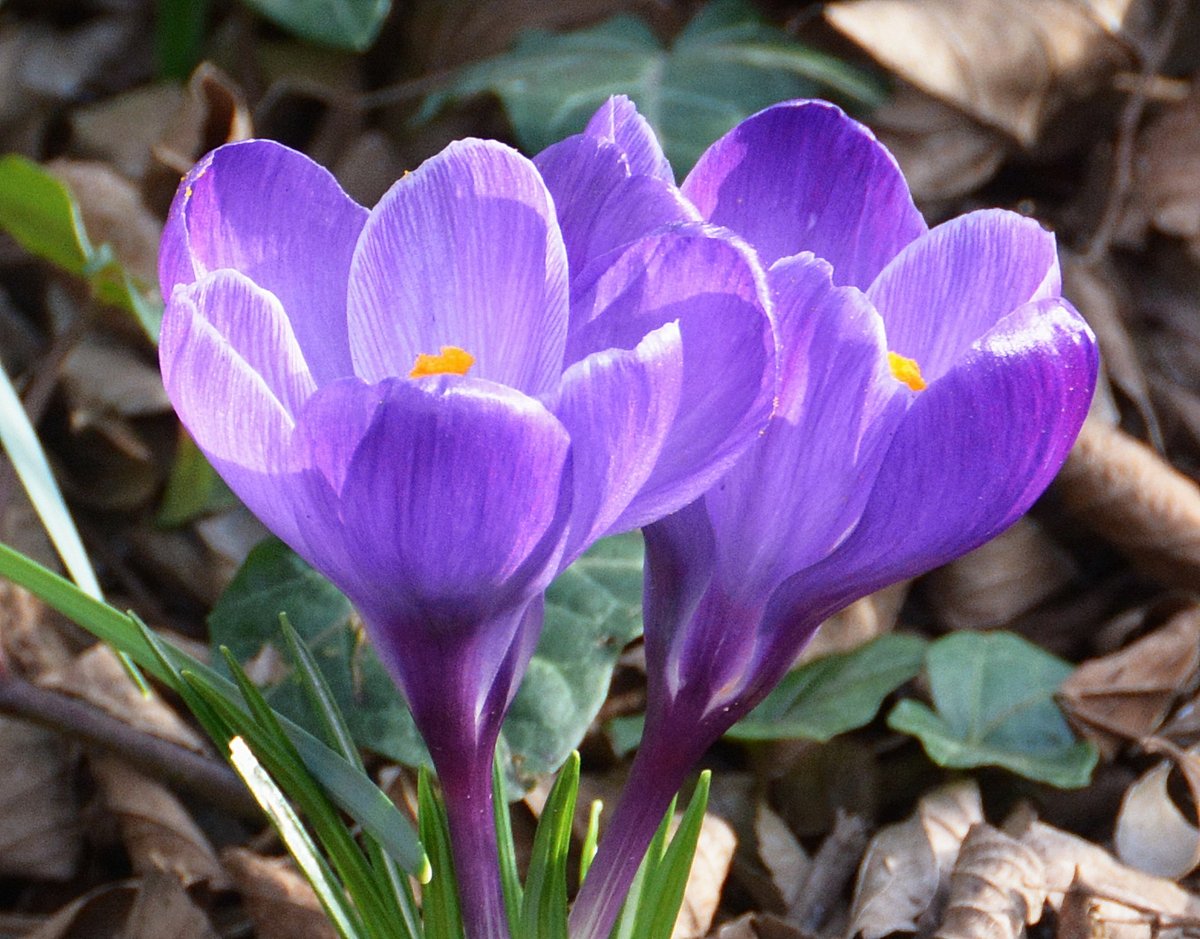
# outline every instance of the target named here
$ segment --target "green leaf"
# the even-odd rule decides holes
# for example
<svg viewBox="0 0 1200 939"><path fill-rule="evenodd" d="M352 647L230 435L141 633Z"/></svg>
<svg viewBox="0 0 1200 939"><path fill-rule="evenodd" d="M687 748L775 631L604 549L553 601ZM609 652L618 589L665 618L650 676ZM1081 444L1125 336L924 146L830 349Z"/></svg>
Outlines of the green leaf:
<svg viewBox="0 0 1200 939"><path fill-rule="evenodd" d="M926 670L934 709L909 699L899 702L888 717L889 727L918 737L930 758L939 765L958 769L989 765L1000 766L1025 777L1063 788L1085 787L1099 756L1094 747L1075 738L1052 696L1072 670L1072 666L1014 634L1003 632L985 633L968 631L951 634L930 645L926 657Z"/></svg>
<svg viewBox="0 0 1200 939"><path fill-rule="evenodd" d="M245 4L292 34L315 43L355 51L364 51L374 42L391 8L391 0L242 0Z"/></svg>
<svg viewBox="0 0 1200 939"><path fill-rule="evenodd" d="M161 304L147 299L141 288L115 258L107 245L93 246L86 232L79 207L67 186L37 164L19 155L8 155L0 158L0 228L6 231L26 250L69 273L86 279L99 300L131 312L151 339L156 341L161 323Z"/></svg>
<svg viewBox="0 0 1200 939"><path fill-rule="evenodd" d="M233 507L237 504L237 499L220 478L186 431L180 427L177 446L166 488L155 520L158 525L167 528L181 526L200 516Z"/></svg>
<svg viewBox="0 0 1200 939"><path fill-rule="evenodd" d="M925 658L926 641L917 636L894 633L880 637L850 652L826 656L804 664L787 675L773 691L751 713L728 732L728 736L742 740L808 739L824 742L839 734L861 727L873 720L886 696L917 675Z"/></svg>
<svg viewBox="0 0 1200 939"><path fill-rule="evenodd" d="M572 823L579 785L580 759L577 752L573 752L561 770L543 808L538 824L531 853L522 906L521 927L515 934L543 939L567 939L567 858L570 846Z"/></svg>
<svg viewBox="0 0 1200 939"><path fill-rule="evenodd" d="M435 791L430 771L423 766L418 773L418 812L420 836L427 849L433 874L423 890L422 907L425 939L461 939L464 934L459 907L447 816L444 805Z"/></svg>
<svg viewBox="0 0 1200 939"><path fill-rule="evenodd" d="M266 814L295 861L313 888L330 921L344 939L360 939L363 935L355 914L346 901L340 886L284 796L241 738L234 738L230 744L231 762Z"/></svg>
<svg viewBox="0 0 1200 939"><path fill-rule="evenodd" d="M642 556L639 534L614 537L596 545L553 583L548 591L543 635L505 725L500 752L509 754L507 770L514 782L527 786L537 775L554 771L582 738L606 696L611 673L622 648L639 634ZM226 645L244 663L272 645L283 651L277 622L283 611L315 660L357 744L408 765L428 765L428 756L403 699L364 636L347 599L280 542L271 539L255 548L208 618L212 646ZM271 705L302 725L316 729L296 674L287 671L262 691Z"/></svg>
<svg viewBox="0 0 1200 939"><path fill-rule="evenodd" d="M692 797L676 831L660 862L649 876L642 892L634 935L642 939L670 939L681 907L689 874L692 866L708 801L712 771L704 770L700 775Z"/></svg>
<svg viewBox="0 0 1200 939"><path fill-rule="evenodd" d="M854 68L790 39L786 34L764 23L746 0L716 0L701 10L670 48L664 48L646 23L624 14L585 30L559 34L538 31L525 34L511 51L462 70L447 88L428 98L418 118L427 118L451 100L491 91L502 99L521 144L532 153L583 129L589 116L612 94L628 94L659 135L665 151L678 173L687 172L707 146L748 115L780 100L823 94L869 107L882 101L883 88Z"/></svg>

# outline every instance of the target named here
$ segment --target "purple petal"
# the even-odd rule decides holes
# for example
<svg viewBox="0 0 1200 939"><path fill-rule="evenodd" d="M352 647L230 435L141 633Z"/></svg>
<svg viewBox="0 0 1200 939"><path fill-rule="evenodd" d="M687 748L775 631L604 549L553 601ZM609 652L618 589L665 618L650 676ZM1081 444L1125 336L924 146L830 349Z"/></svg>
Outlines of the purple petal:
<svg viewBox="0 0 1200 939"><path fill-rule="evenodd" d="M825 557L859 519L887 446L913 394L890 375L881 318L858 288L832 286L830 266L807 255L780 262L770 272L784 355L779 403L766 431L704 497L717 536L724 589L734 598L764 597L790 574Z"/></svg>
<svg viewBox="0 0 1200 939"><path fill-rule="evenodd" d="M276 533L290 542L296 538L294 494L280 479L296 468L289 452L296 414L315 386L278 299L234 271L219 271L190 286L178 286L167 305L160 342L160 357L166 390L189 433L233 490Z"/></svg>
<svg viewBox="0 0 1200 939"><path fill-rule="evenodd" d="M189 284L213 270L235 269L280 299L317 383L352 373L345 321L346 292L352 252L368 213L345 194L329 172L300 153L270 141L256 140L223 146L204 157L180 184L165 230L160 251L160 283L164 297L170 297L176 284Z"/></svg>
<svg viewBox="0 0 1200 939"><path fill-rule="evenodd" d="M835 106L816 101L800 101L777 105L746 119L707 150L681 187L706 220L731 228L755 246L764 264L809 250L833 264L836 284L866 288L894 255L927 230L894 159L864 126L848 118Z"/></svg>
<svg viewBox="0 0 1200 939"><path fill-rule="evenodd" d="M675 181L673 170L663 151L653 130L631 100L623 95L617 95L609 98L590 119L583 135L599 141L613 144L620 150L632 175L653 177L673 186Z"/></svg>
<svg viewBox="0 0 1200 939"><path fill-rule="evenodd" d="M700 221L697 212L670 182L648 175L631 175L624 153L611 143L585 135L578 135L551 146L536 157L535 162L553 197L567 250L570 270L581 271L594 259L672 222Z"/></svg>
<svg viewBox="0 0 1200 939"><path fill-rule="evenodd" d="M948 373L919 394L893 439L858 527L829 559L785 584L779 592L778 615L822 615L885 584L921 573L963 554L999 533L1027 510L1056 474L1081 426L1094 390L1098 361L1095 338L1082 319L1064 300L1043 300L1016 310L976 343Z"/></svg>
<svg viewBox="0 0 1200 939"><path fill-rule="evenodd" d="M358 555L354 578L367 586L355 600L377 619L421 615L450 628L465 616L481 616L539 591L551 575L566 518L563 475L568 472L568 435L558 420L536 401L501 385L453 376L418 381L386 381L370 425L358 445L345 477L341 499L347 541Z"/></svg>
<svg viewBox="0 0 1200 939"><path fill-rule="evenodd" d="M647 333L667 323L678 321L683 348L683 382L678 413L653 471L635 499L612 526L612 530L637 527L677 509L696 498L722 474L758 434L770 412L776 388L776 345L766 284L752 252L738 241L709 229L693 226L648 237L595 265L578 279L572 305L572 318L577 327L569 342L568 361L575 361L598 350L633 348Z"/></svg>
<svg viewBox="0 0 1200 939"><path fill-rule="evenodd" d="M985 210L968 214L939 226L903 249L867 291L885 321L890 349L918 361L926 381L933 381L946 372L966 349L1007 314L1028 302L1060 296L1061 282L1054 237L1033 220L1002 210Z"/></svg>
<svg viewBox="0 0 1200 939"><path fill-rule="evenodd" d="M376 207L365 227L352 264L349 295L349 332L356 374L370 382L409 374L419 353L436 354L442 346L457 346L475 357L469 376L504 384L530 394L546 393L556 387L562 370L567 321L567 261L549 193L531 162L506 146L491 141L458 141L397 182Z"/></svg>
<svg viewBox="0 0 1200 939"><path fill-rule="evenodd" d="M562 394L555 412L571 434L574 493L570 534L563 562L567 563L607 530L633 500L652 473L677 413L683 379L683 346L678 326L672 322L650 333L632 350L615 349L596 352L571 366L563 376Z"/></svg>

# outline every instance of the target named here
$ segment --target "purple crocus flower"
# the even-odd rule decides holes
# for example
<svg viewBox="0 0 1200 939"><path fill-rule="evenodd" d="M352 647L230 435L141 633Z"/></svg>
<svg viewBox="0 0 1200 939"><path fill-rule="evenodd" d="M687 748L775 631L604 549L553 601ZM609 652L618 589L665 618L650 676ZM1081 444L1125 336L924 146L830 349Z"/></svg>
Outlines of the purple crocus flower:
<svg viewBox="0 0 1200 939"><path fill-rule="evenodd" d="M640 859L671 798L705 749L767 694L828 615L885 584L927 571L980 545L1025 512L1058 470L1085 417L1099 367L1094 336L1063 297L1054 239L1033 221L1003 210L979 211L928 230L893 159L868 130L825 102L799 101L774 106L744 121L707 151L681 186L687 213L729 227L754 245L768 272L781 339L781 388L776 412L765 434L702 499L647 529L645 634L649 695L644 736L621 802L609 824L572 915L572 939L606 937ZM562 218L567 245L586 253L589 234L571 228L600 207L617 212L627 190L668 188L671 177L644 122L628 101L613 99L597 114L584 134L559 144L537 159L556 199L574 209Z"/></svg>
<svg viewBox="0 0 1200 939"><path fill-rule="evenodd" d="M500 723L535 645L542 617L542 591L553 576L603 534L642 526L696 499L762 430L776 389L776 343L765 279L752 251L730 235L686 222L651 234L641 222L612 226L605 256L571 270L551 198L534 164L502 144L458 141L395 184L371 212L351 201L326 171L292 149L263 140L225 146L205 157L180 185L164 234L159 271L166 304L160 358L167 391L190 434L230 486L272 530L342 589L358 607L380 656L402 688L439 772L449 813L464 917L471 939L507 936L491 806L491 764Z"/></svg>

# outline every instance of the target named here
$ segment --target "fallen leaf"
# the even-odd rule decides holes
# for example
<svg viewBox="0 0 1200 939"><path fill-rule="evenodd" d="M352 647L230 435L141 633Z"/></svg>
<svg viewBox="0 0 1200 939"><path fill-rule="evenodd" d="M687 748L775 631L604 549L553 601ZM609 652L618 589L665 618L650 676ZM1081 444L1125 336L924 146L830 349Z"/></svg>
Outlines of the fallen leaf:
<svg viewBox="0 0 1200 939"><path fill-rule="evenodd" d="M120 936L122 927L137 899L137 885L131 882L123 882L102 885L73 900L64 906L37 928L25 935L21 939L91 939Z"/></svg>
<svg viewBox="0 0 1200 939"><path fill-rule="evenodd" d="M121 939L219 939L205 913L196 906L177 877L161 871L147 873L142 879L137 895L121 935Z"/></svg>
<svg viewBox="0 0 1200 939"><path fill-rule="evenodd" d="M1200 488L1139 440L1097 419L1088 418L1054 486L1070 515L1128 556L1137 567L1166 584L1192 590L1200 580Z"/></svg>
<svg viewBox="0 0 1200 939"><path fill-rule="evenodd" d="M1175 615L1163 626L1115 653L1082 663L1061 685L1058 696L1064 711L1073 724L1111 759L1123 743L1142 739L1157 732L1181 694L1195 687L1200 661L1200 605L1192 605Z"/></svg>
<svg viewBox="0 0 1200 939"><path fill-rule="evenodd" d="M826 925L858 868L868 843L868 829L865 821L861 817L838 813L833 830L825 839L805 871L805 876L787 913L787 920L810 935L826 931Z"/></svg>
<svg viewBox="0 0 1200 939"><path fill-rule="evenodd" d="M232 848L222 853L222 859L242 899L255 928L258 939L338 939L336 934L311 887L287 858L267 858L241 848Z"/></svg>
<svg viewBox="0 0 1200 939"><path fill-rule="evenodd" d="M851 604L822 623L816 635L803 650L797 660L798 665L830 654L853 651L876 637L892 631L896 624L900 610L908 596L911 581L902 581L886 587Z"/></svg>
<svg viewBox="0 0 1200 939"><path fill-rule="evenodd" d="M0 775L0 873L11 876L29 877L66 882L75 876L82 851L82 836L72 772L75 762L65 741L55 732L15 719L0 716L0 764L8 769Z"/></svg>
<svg viewBox="0 0 1200 939"><path fill-rule="evenodd" d="M917 811L936 862L940 878L948 877L956 862L961 847L970 830L984 821L981 795L977 783L973 780L965 780L935 789L920 799Z"/></svg>
<svg viewBox="0 0 1200 939"><path fill-rule="evenodd" d="M703 818L696 851L685 889L682 905L672 935L672 939L697 939L707 934L719 905L724 884L729 871L737 843L733 830L725 821L707 812Z"/></svg>
<svg viewBox="0 0 1200 939"><path fill-rule="evenodd" d="M1171 761L1162 761L1143 774L1125 793L1114 831L1114 842L1117 854L1122 861L1140 870L1159 876L1177 880L1191 872L1200 862L1200 834L1195 821L1184 816L1168 793L1167 786L1172 767ZM1196 755L1188 755L1194 762Z"/></svg>
<svg viewBox="0 0 1200 939"><path fill-rule="evenodd" d="M941 619L951 629L987 629L1005 625L1061 590L1073 580L1078 569L1072 558L1048 537L1037 522L1027 517L977 549L930 573L925 579L926 595Z"/></svg>
<svg viewBox="0 0 1200 939"><path fill-rule="evenodd" d="M948 896L941 924L935 934L936 939L1016 939L1023 935L1025 926L1040 921L1045 900L1043 863L1036 853L1018 840L984 823L977 823L971 828L961 846L950 879Z"/></svg>
<svg viewBox="0 0 1200 939"><path fill-rule="evenodd" d="M1049 119L1071 101L1082 99L1103 86L1117 70L1132 66L1132 55L1120 36L1120 26L1134 0L1079 1L1075 0L840 0L825 7L828 21L904 80L958 107L984 124L1005 131L1026 147L1034 143Z"/></svg>
<svg viewBox="0 0 1200 939"><path fill-rule="evenodd" d="M807 853L780 816L769 808L764 800L757 803L754 815L754 830L757 855L770 875L771 880L782 902L782 910L791 909L797 901L808 868L811 862Z"/></svg>
<svg viewBox="0 0 1200 939"><path fill-rule="evenodd" d="M808 934L771 914L747 914L723 925L715 934L715 939L810 939Z"/></svg>
<svg viewBox="0 0 1200 939"><path fill-rule="evenodd" d="M878 939L896 932L916 932L919 921L933 900L939 885L938 866L921 818L916 813L904 821L884 827L870 841L858 873L851 906L847 938L860 935L865 939Z"/></svg>
<svg viewBox="0 0 1200 939"><path fill-rule="evenodd" d="M183 94L177 83L166 82L139 86L75 109L69 115L74 153L88 158L111 162L126 178L140 180L149 166L152 146L165 130L166 121L179 109Z"/></svg>
<svg viewBox="0 0 1200 939"><path fill-rule="evenodd" d="M167 871L187 886L202 881L217 890L228 885L227 876L210 843L176 797L159 783L142 775L117 758L94 753L89 762L106 804L117 818L124 843L135 871L144 874L160 871Z"/></svg>
<svg viewBox="0 0 1200 939"><path fill-rule="evenodd" d="M1139 236L1148 224L1161 232L1184 239L1193 253L1200 255L1200 86L1193 84L1190 94L1181 101L1162 108L1138 136L1134 160L1134 178L1123 223L1123 236Z"/></svg>

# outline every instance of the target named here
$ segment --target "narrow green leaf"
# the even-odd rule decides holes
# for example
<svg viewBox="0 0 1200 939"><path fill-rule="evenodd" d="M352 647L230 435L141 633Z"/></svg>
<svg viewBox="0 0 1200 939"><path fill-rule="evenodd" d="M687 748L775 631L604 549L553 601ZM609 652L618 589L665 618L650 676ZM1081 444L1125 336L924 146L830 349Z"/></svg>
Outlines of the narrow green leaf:
<svg viewBox="0 0 1200 939"><path fill-rule="evenodd" d="M758 707L728 732L728 736L742 740L808 739L825 742L835 736L868 724L873 719L887 696L919 673L924 661L927 642L918 636L891 632L850 652L830 655L809 662L789 673Z"/></svg>
<svg viewBox="0 0 1200 939"><path fill-rule="evenodd" d="M429 877L429 863L411 827L389 798L344 759L289 720L280 720L307 767L338 805L367 830L406 869L421 881ZM0 575L19 584L84 629L129 657L160 679L169 682L175 680L131 617L84 593L68 581L7 546L0 543ZM160 646L176 670L187 669L216 697L230 704L241 700L235 685L205 665L165 641Z"/></svg>
<svg viewBox="0 0 1200 939"><path fill-rule="evenodd" d="M331 690L311 654L288 620L286 613L280 613L281 630L303 691L322 729L325 742L359 769L363 769L361 755L352 737Z"/></svg>
<svg viewBox="0 0 1200 939"><path fill-rule="evenodd" d="M587 827L581 849L579 876L579 883L581 886L585 879L596 854L598 846L600 819L603 809L603 802L597 798L591 804L589 812Z"/></svg>
<svg viewBox="0 0 1200 939"><path fill-rule="evenodd" d="M1026 777L1063 788L1086 786L1099 756L1093 746L1074 737L1053 696L1073 667L1017 635L1004 632L987 633L967 631L948 635L932 644L927 651L926 668L934 709L909 699L899 702L888 716L889 727L918 737L932 761L946 767L969 768L986 765L1000 766Z"/></svg>
<svg viewBox="0 0 1200 939"><path fill-rule="evenodd" d="M517 865L516 853L512 829L510 808L505 797L505 782L498 754L493 763L493 803L496 822L500 875L510 933L515 936L519 934L521 910L523 899L523 890Z"/></svg>
<svg viewBox="0 0 1200 939"><path fill-rule="evenodd" d="M422 907L426 939L462 939L464 933L458 901L455 875L446 814L443 804L434 791L432 777L428 769L421 767L418 773L418 802L419 832L428 852L433 873L424 890Z"/></svg>
<svg viewBox="0 0 1200 939"><path fill-rule="evenodd" d="M361 52L371 46L391 8L391 0L242 0L245 4L292 34L315 43Z"/></svg>
<svg viewBox="0 0 1200 939"><path fill-rule="evenodd" d="M634 931L642 908L652 894L649 886L653 881L654 874L663 855L668 836L669 826L675 811L676 799L673 798L658 828L636 873L623 905L621 913L610 935L611 939L643 939Z"/></svg>
<svg viewBox="0 0 1200 939"><path fill-rule="evenodd" d="M155 23L155 53L160 77L180 81L186 80L200 60L209 11L209 0L157 0Z"/></svg>
<svg viewBox="0 0 1200 939"><path fill-rule="evenodd" d="M544 806L536 831L526 880L519 935L535 936L539 939L567 939L567 920L566 867L570 843L571 827L578 790L580 765L579 753L574 752L561 769Z"/></svg>
<svg viewBox="0 0 1200 939"><path fill-rule="evenodd" d="M712 773L706 770L701 773L692 797L674 836L661 861L647 880L634 934L642 939L670 939L678 916L695 853L707 804Z"/></svg>
<svg viewBox="0 0 1200 939"><path fill-rule="evenodd" d="M235 737L230 743L230 758L231 762L266 814L298 866L314 890L330 921L343 939L362 939L364 933L360 922L352 909L346 902L339 885L284 796L241 738Z"/></svg>

